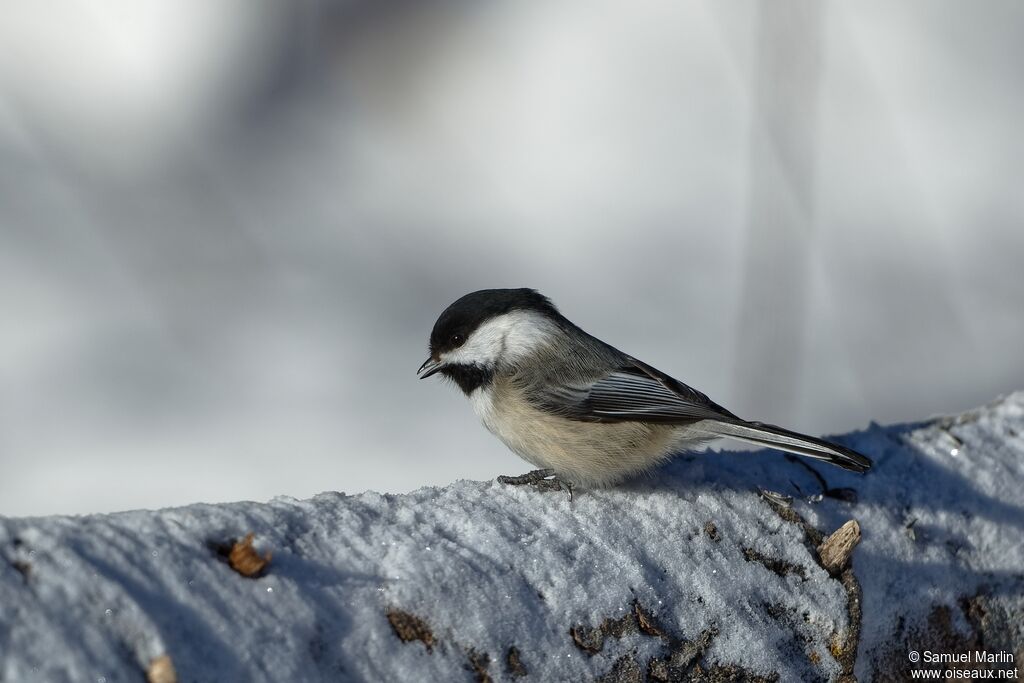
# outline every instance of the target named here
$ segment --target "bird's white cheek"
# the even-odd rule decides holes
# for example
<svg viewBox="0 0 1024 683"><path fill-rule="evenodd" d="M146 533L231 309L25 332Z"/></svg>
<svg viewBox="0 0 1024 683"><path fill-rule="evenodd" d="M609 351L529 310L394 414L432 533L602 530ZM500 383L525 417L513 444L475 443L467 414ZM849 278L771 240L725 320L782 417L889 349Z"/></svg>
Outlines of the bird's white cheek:
<svg viewBox="0 0 1024 683"><path fill-rule="evenodd" d="M464 346L441 355L441 361L448 364L478 365L484 367L494 367L502 363L515 363L536 350L537 346L543 343L557 331L554 325L549 319L534 312L517 311L495 317L482 325L472 333Z"/></svg>
<svg viewBox="0 0 1024 683"><path fill-rule="evenodd" d="M502 330L486 327L472 335L468 342L464 346L441 355L441 361L450 364L491 366L497 362L502 353L504 345L504 334L508 334Z"/></svg>

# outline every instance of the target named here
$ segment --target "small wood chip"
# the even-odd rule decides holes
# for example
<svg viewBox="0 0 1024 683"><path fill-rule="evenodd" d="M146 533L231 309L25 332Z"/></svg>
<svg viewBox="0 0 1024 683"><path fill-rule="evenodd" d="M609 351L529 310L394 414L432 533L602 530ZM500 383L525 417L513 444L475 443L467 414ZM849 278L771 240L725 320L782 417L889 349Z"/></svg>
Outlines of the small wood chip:
<svg viewBox="0 0 1024 683"><path fill-rule="evenodd" d="M861 532L857 520L849 520L819 545L817 549L822 565L830 574L837 575L847 564L854 549L861 539Z"/></svg>
<svg viewBox="0 0 1024 683"><path fill-rule="evenodd" d="M431 629L425 621L416 615L392 608L386 611L386 616L396 635L404 642L421 641L425 646L427 651L431 652L436 641Z"/></svg>
<svg viewBox="0 0 1024 683"><path fill-rule="evenodd" d="M511 646L508 651L506 657L506 671L511 678L519 678L527 675L527 671L521 660L521 656L519 650L515 646Z"/></svg>
<svg viewBox="0 0 1024 683"><path fill-rule="evenodd" d="M23 579L27 583L31 578L32 570L32 566L30 563L22 561L13 561L10 565L20 573Z"/></svg>
<svg viewBox="0 0 1024 683"><path fill-rule="evenodd" d="M638 627L641 632L647 635L669 640L668 636L658 623L655 617L636 601L633 607Z"/></svg>
<svg viewBox="0 0 1024 683"><path fill-rule="evenodd" d="M170 656L165 654L157 657L152 660L146 673L146 677L147 683L177 683L177 676Z"/></svg>
<svg viewBox="0 0 1024 683"><path fill-rule="evenodd" d="M267 552L264 556L260 556L253 547L254 533L249 532L242 541L235 541L228 555L228 563L238 573L249 578L256 578L261 575L271 560L271 553Z"/></svg>
<svg viewBox="0 0 1024 683"><path fill-rule="evenodd" d="M494 683L490 675L488 670L490 663L490 658L488 654L484 652L477 652L474 648L470 648L467 654L468 662L467 668L474 674L476 683Z"/></svg>

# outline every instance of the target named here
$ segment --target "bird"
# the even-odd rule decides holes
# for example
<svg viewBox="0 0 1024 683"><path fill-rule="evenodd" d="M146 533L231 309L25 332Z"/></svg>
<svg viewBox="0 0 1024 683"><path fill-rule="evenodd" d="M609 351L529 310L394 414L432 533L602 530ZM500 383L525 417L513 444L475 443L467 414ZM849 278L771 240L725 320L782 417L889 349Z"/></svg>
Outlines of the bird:
<svg viewBox="0 0 1024 683"><path fill-rule="evenodd" d="M729 438L820 460L860 474L872 467L871 459L845 446L769 424L742 419L693 388L585 332L559 312L551 300L532 288L478 290L460 297L440 314L429 337L429 356L416 373L421 380L440 373L464 392L484 426L535 469L523 475L497 477L500 484L531 485L540 490L567 490L571 499L575 488L607 488L652 470L681 452L697 449L719 438Z"/></svg>

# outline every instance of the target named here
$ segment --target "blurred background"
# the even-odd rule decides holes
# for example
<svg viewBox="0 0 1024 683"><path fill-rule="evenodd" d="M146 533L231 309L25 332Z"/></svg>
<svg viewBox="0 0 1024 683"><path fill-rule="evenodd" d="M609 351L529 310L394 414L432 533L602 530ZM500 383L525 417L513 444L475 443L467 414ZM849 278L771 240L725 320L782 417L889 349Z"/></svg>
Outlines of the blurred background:
<svg viewBox="0 0 1024 683"><path fill-rule="evenodd" d="M538 287L585 329L709 394L740 415L819 435L964 410L1024 385L1024 135L1024 5L1014 0L885 2L747 1L526 2L263 0L55 0L45 3L4 3L0 32L0 515L76 513L370 489L394 492L529 469L480 426L456 388L415 378L434 319L453 299L479 287Z"/></svg>

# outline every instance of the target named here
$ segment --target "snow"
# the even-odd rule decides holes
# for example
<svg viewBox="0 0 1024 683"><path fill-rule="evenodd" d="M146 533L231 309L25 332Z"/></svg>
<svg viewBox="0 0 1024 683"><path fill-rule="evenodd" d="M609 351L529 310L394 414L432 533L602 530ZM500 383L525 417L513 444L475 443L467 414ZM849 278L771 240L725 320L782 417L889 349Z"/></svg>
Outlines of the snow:
<svg viewBox="0 0 1024 683"><path fill-rule="evenodd" d="M579 492L571 503L566 495L469 480L401 495L324 493L309 500L278 499L81 517L0 518L0 681L138 681L157 658L168 654L180 680L475 680L483 670L496 680L513 680L510 648L515 648L528 680L585 680L632 668L641 672L688 644L698 648L702 667L730 666L783 680L839 677L843 670L839 645L856 636L845 585L822 569L801 525L785 520L757 489L794 496L793 511L826 535L853 517L864 532L851 566L863 593L856 675L867 680L904 624L923 623L935 606L950 606L984 588L1004 601L1020 601L1024 584L1024 392L1018 392L975 412L911 425L873 426L838 440L875 458L875 468L865 477L811 463L831 488L852 487L856 504L825 495L811 470L774 452L689 454L642 480L615 489ZM234 571L217 549L252 532L258 552L273 554L264 574L250 579ZM419 618L432 637L403 643L392 620ZM639 628L642 613L657 625Z"/></svg>

